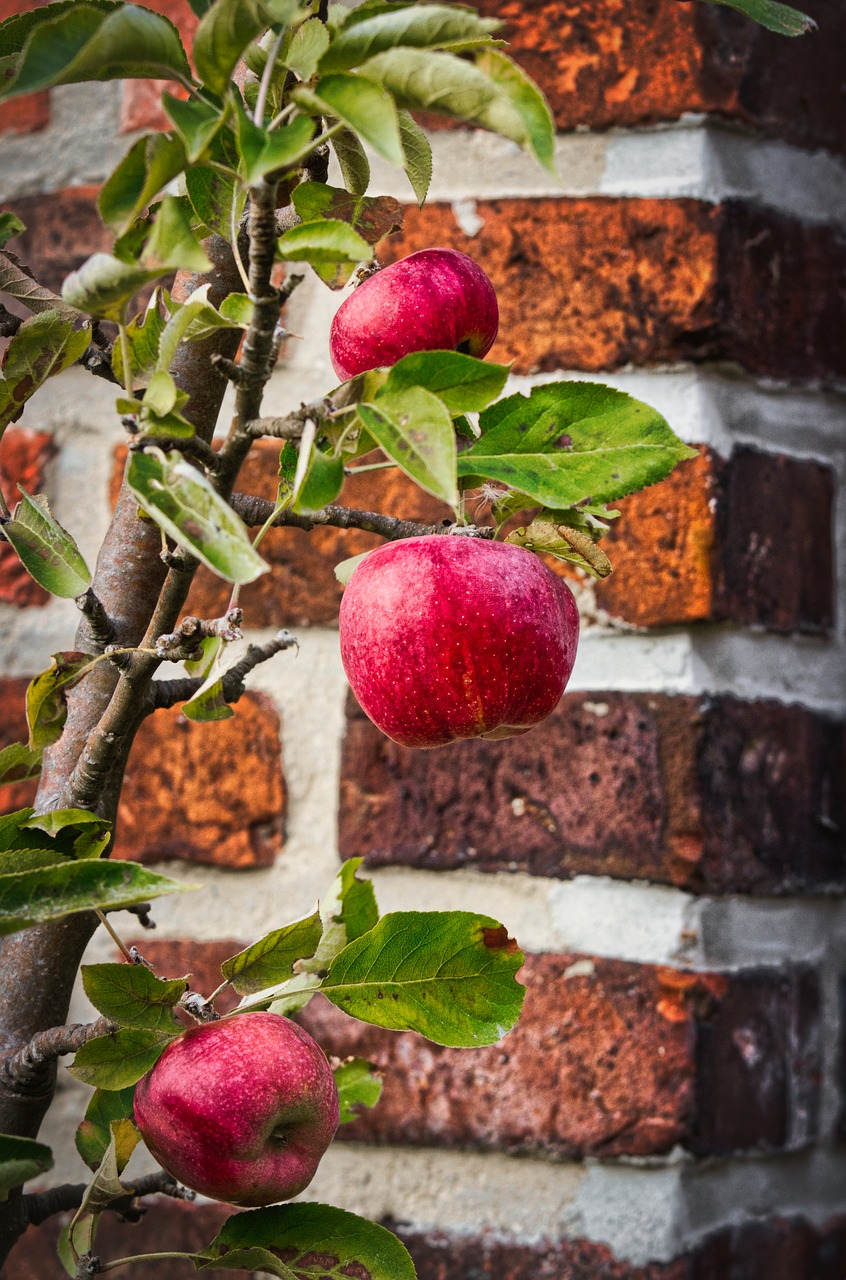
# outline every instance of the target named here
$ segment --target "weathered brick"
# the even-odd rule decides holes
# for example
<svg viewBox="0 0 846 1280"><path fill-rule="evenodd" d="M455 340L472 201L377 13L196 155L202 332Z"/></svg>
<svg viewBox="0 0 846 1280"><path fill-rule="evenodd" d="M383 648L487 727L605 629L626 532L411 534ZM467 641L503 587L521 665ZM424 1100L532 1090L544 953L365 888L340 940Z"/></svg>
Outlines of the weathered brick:
<svg viewBox="0 0 846 1280"><path fill-rule="evenodd" d="M31 494L41 491L46 466L55 452L52 437L47 433L21 428L9 427L3 436L0 446L0 489L10 510L20 501L19 483ZM49 593L36 584L24 568L9 544L0 544L0 602L20 606L44 605L50 598Z"/></svg>
<svg viewBox="0 0 846 1280"><path fill-rule="evenodd" d="M501 321L491 358L514 363L516 372L562 369L604 370L630 363L645 365L682 360L736 361L751 372L785 379L842 378L846 373L846 355L837 337L846 319L846 239L836 227L806 225L795 219L739 201L713 206L696 200L594 199L508 199L477 202L482 229L472 238L460 229L449 204L407 209L403 231L389 241L384 256L393 259L436 243L465 250L483 266L497 290Z"/></svg>
<svg viewBox="0 0 846 1280"><path fill-rule="evenodd" d="M324 1000L314 1000L300 1016L328 1053L368 1057L385 1073L380 1104L340 1131L345 1138L383 1142L487 1148L511 1152L539 1151L558 1156L642 1156L665 1152L679 1143L699 1153L801 1146L815 1135L820 1069L818 981L812 971L763 971L723 976L570 955L530 955L520 975L528 991L519 1024L500 1045L468 1052L434 1045L414 1034L382 1031L347 1017Z"/></svg>
<svg viewBox="0 0 846 1280"><path fill-rule="evenodd" d="M237 703L235 718L206 725L189 722L177 708L155 714L144 722L135 741L118 810L118 833L114 856L145 862L174 858L239 868L271 865L282 842L286 794L280 752L278 716L268 697L250 692Z"/></svg>
<svg viewBox="0 0 846 1280"><path fill-rule="evenodd" d="M222 980L220 965L248 944L231 939L217 939L213 941L199 941L175 938L161 938L149 933L144 933L136 937L126 939L127 945L135 945L159 977L171 979L190 974L189 986L192 991L207 997L218 988ZM219 1013L226 1013L236 1006L240 998L231 988L216 998L215 1007Z"/></svg>
<svg viewBox="0 0 846 1280"><path fill-rule="evenodd" d="M0 117L0 135L12 133L27 134L41 131L50 123L50 95L48 90L5 102Z"/></svg>
<svg viewBox="0 0 846 1280"><path fill-rule="evenodd" d="M566 693L553 715L527 735L500 742L470 740L427 753L402 749L379 733L351 700L342 754L339 843L343 856L363 855L371 866L406 865L437 869L471 866L484 871L518 870L566 879L581 873L646 879L706 892L781 893L842 890L846 887L844 726L799 706L775 702L606 692Z"/></svg>
<svg viewBox="0 0 846 1280"><path fill-rule="evenodd" d="M820 1226L800 1218L778 1218L742 1224L716 1233L706 1239L693 1255L691 1280L840 1280L846 1273L846 1219L839 1216Z"/></svg>
<svg viewBox="0 0 846 1280"><path fill-rule="evenodd" d="M819 36L787 41L732 13L703 4L663 0L595 0L588 6L576 0L481 0L475 7L506 22L502 35L511 42L510 54L535 78L547 96L560 129L633 125L678 118L687 112L711 112L750 124L765 132L804 146L846 150L846 95L838 53L846 39L846 14L838 0L819 0L812 8L821 28Z"/></svg>
<svg viewBox="0 0 846 1280"><path fill-rule="evenodd" d="M63 282L70 271L77 269L92 253L111 250L114 237L101 221L96 208L98 188L91 186L78 186L43 194L17 197L7 205L20 217L27 231L9 242L9 246L31 270L40 283L59 293Z"/></svg>

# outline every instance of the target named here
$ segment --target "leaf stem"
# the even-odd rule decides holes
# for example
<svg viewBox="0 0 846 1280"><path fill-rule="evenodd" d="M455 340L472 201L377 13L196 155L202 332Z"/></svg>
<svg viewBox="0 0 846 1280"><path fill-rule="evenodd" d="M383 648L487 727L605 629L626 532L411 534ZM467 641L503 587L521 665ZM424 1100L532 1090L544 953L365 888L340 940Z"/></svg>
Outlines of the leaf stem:
<svg viewBox="0 0 846 1280"><path fill-rule="evenodd" d="M123 368L123 384L128 396L132 396L132 380L130 347L127 330L125 324L120 323L118 327L122 362Z"/></svg>
<svg viewBox="0 0 846 1280"><path fill-rule="evenodd" d="M98 918L129 964L130 963L135 963L129 949L111 925L103 911L99 909L95 909Z"/></svg>
<svg viewBox="0 0 846 1280"><path fill-rule="evenodd" d="M259 127L263 127L264 114L276 61L278 57L286 31L284 26L277 35L269 54L263 72L260 84L254 112L254 123Z"/></svg>
<svg viewBox="0 0 846 1280"><path fill-rule="evenodd" d="M175 1251L171 1252L161 1252L128 1256L123 1258L100 1264L100 1273L108 1272L133 1263L163 1260L168 1259L182 1259L191 1260L193 1256L186 1252Z"/></svg>

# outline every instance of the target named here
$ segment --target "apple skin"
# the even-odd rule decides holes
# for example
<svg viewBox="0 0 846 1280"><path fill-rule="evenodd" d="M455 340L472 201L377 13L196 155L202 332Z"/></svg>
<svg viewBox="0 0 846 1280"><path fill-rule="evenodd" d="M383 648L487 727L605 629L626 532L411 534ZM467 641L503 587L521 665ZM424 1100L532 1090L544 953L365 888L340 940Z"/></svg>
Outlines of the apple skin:
<svg viewBox="0 0 846 1280"><path fill-rule="evenodd" d="M330 331L330 357L335 371L341 382L372 368L391 366L408 353L429 350L462 350L476 357L484 357L494 342L498 327L498 308L496 295L488 277L473 259L455 249L433 248L416 252L382 269L358 285L337 311Z"/></svg>
<svg viewBox="0 0 846 1280"><path fill-rule="evenodd" d="M138 1083L134 1103L135 1121L152 1155L179 1181L207 1197L246 1207L264 1206L296 1196L310 1183L339 1123L339 1100L333 1073L322 1050L306 1032L289 1020L271 1012L246 1013L190 1029L169 1045L151 1071Z"/></svg>
<svg viewBox="0 0 846 1280"><path fill-rule="evenodd" d="M509 544L456 535L434 535L398 541L380 547L359 564L346 586L340 609L340 653L352 690L366 714L386 736L406 747L433 748L465 737L503 738L526 732L553 710L562 695L575 661L579 629L578 609L568 586L531 552Z"/></svg>

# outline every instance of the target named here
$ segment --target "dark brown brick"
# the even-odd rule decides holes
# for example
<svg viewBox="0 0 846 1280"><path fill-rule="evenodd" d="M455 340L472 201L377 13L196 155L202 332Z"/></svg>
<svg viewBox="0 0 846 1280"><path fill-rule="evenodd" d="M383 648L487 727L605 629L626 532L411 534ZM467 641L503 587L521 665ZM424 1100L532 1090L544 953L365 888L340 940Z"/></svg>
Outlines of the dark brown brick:
<svg viewBox="0 0 846 1280"><path fill-rule="evenodd" d="M380 734L351 700L342 754L339 843L343 856L363 855L370 866L411 865L435 870L469 866L485 871L519 870L566 879L582 873L651 880L705 892L789 893L807 891L842 891L846 887L843 726L799 706L774 702L609 692L567 693L552 716L527 735L502 742L467 741L429 752L404 750Z"/></svg>
<svg viewBox="0 0 846 1280"><path fill-rule="evenodd" d="M278 715L267 697L249 692L238 702L234 718L206 725L189 722L177 708L157 713L143 724L135 741L118 810L118 833L114 856L147 863L172 858L238 868L271 865L282 843L286 794L280 751Z"/></svg>
<svg viewBox="0 0 846 1280"><path fill-rule="evenodd" d="M811 971L764 971L723 976L570 955L530 955L520 975L527 989L523 1012L515 1029L497 1046L471 1051L441 1048L414 1034L381 1031L347 1017L321 998L312 1002L300 1017L328 1053L369 1057L384 1073L384 1090L378 1106L341 1130L343 1136L358 1140L491 1149L512 1152L538 1151L557 1156L644 1156L668 1151L679 1143L699 1153L801 1146L815 1135L820 1068L818 983Z"/></svg>
<svg viewBox="0 0 846 1280"><path fill-rule="evenodd" d="M404 230L389 241L385 254L392 259L437 243L465 250L485 268L497 291L502 323L490 358L514 362L516 372L563 369L604 370L630 363L645 365L681 360L737 362L753 373L787 379L846 377L846 355L837 337L846 321L846 239L837 228L807 225L789 217L740 202L714 206L697 201L593 198L478 201L477 210L484 225L474 238L461 231L448 204L407 209Z"/></svg>
<svg viewBox="0 0 846 1280"><path fill-rule="evenodd" d="M99 188L92 186L79 186L42 194L17 197L7 205L20 217L27 231L9 242L9 246L31 270L39 282L55 292L60 292L63 281L70 272L76 269L93 253L111 251L114 237L101 221L96 206Z"/></svg>
<svg viewBox="0 0 846 1280"><path fill-rule="evenodd" d="M840 1216L819 1227L801 1218L785 1219L777 1218L744 1224L721 1231L706 1239L695 1254L691 1280L841 1280L846 1273L846 1220Z"/></svg>
<svg viewBox="0 0 846 1280"><path fill-rule="evenodd" d="M46 466L55 453L52 437L47 433L22 428L8 427L0 444L0 488L8 506L12 509L21 500L17 485L21 484L31 495L42 490ZM9 544L0 544L0 602L20 606L44 605L50 598L50 594L34 582Z"/></svg>

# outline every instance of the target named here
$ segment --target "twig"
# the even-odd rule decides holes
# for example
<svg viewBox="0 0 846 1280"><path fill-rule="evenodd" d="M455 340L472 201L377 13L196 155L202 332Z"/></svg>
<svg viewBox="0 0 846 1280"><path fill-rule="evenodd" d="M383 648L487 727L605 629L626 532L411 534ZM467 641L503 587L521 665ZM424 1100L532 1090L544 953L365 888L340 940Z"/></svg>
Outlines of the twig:
<svg viewBox="0 0 846 1280"><path fill-rule="evenodd" d="M92 343L85 351L76 363L92 374L116 385L121 385L113 370L109 351L100 349Z"/></svg>
<svg viewBox="0 0 846 1280"><path fill-rule="evenodd" d="M249 435L255 438L266 437L285 440L299 440L302 436L305 425L309 420L320 420L336 413L336 406L330 398L324 397L308 405L304 404L298 409L283 417L256 418L247 422L245 429Z"/></svg>
<svg viewBox="0 0 846 1280"><path fill-rule="evenodd" d="M116 1024L102 1016L94 1022L86 1024L73 1024L53 1028L37 1033L27 1045L3 1063L3 1076L16 1090L21 1091L40 1088L43 1083L45 1069L60 1056L76 1052L88 1041L117 1031Z"/></svg>
<svg viewBox="0 0 846 1280"><path fill-rule="evenodd" d="M189 437L144 435L133 440L129 446L130 452L139 452L148 447L154 446L165 452L176 451L190 457L196 458L208 471L215 472L219 469L218 453L200 437L195 435Z"/></svg>
<svg viewBox="0 0 846 1280"><path fill-rule="evenodd" d="M241 626L244 612L239 608L233 607L228 609L222 617L206 620L191 616L184 618L174 632L161 635L156 642L156 652L158 656L169 661L194 661L205 638L219 638L229 643L242 639Z"/></svg>
<svg viewBox="0 0 846 1280"><path fill-rule="evenodd" d="M129 949L107 919L105 914L99 909L95 909L98 918L127 962L133 964L133 958Z"/></svg>
<svg viewBox="0 0 846 1280"><path fill-rule="evenodd" d="M40 1193L23 1195L22 1205L27 1225L38 1226L53 1215L79 1208L87 1188L87 1184L63 1184ZM147 1195L161 1194L177 1199L193 1200L195 1193L180 1186L170 1174L162 1170L138 1178L128 1185L125 1194L114 1199L104 1206L106 1210L123 1214L132 1209L136 1199Z"/></svg>
<svg viewBox="0 0 846 1280"><path fill-rule="evenodd" d="M243 657L222 675L222 692L224 700L229 704L237 702L243 694L246 676L257 666L279 653L296 646L298 642L287 630L280 630L273 639L261 645L249 645ZM153 681L147 694L147 706L150 711L168 708L190 699L204 683L201 678L181 678L183 679Z"/></svg>
<svg viewBox="0 0 846 1280"><path fill-rule="evenodd" d="M435 524L400 519L380 513L349 508L333 504L305 515L288 510L279 511L272 526L289 526L309 530L316 526L329 526L344 529L358 529L376 534L389 541L413 537L450 534L454 526L448 519ZM274 504L266 499L240 493L234 493L230 504L248 527L254 527L265 523L274 510ZM492 527L477 527L471 535L484 539L492 539L495 531Z"/></svg>
<svg viewBox="0 0 846 1280"><path fill-rule="evenodd" d="M4 306L0 303L0 338L11 337L15 335L23 323L23 319L13 314Z"/></svg>
<svg viewBox="0 0 846 1280"><path fill-rule="evenodd" d="M105 608L93 589L89 586L84 593L75 599L76 604L86 620L89 638L96 651L101 652L114 641L116 634L114 624L107 614Z"/></svg>

